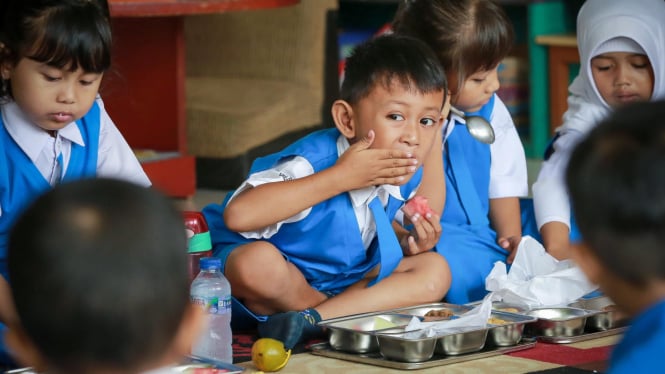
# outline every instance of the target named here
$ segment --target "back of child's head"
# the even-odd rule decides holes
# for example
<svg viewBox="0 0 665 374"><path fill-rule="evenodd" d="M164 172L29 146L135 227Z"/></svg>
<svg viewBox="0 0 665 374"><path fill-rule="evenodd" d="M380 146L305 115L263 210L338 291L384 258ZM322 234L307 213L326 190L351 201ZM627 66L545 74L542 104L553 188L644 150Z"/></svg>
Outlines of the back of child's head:
<svg viewBox="0 0 665 374"><path fill-rule="evenodd" d="M579 55L581 64L579 76L571 87L571 92L576 95L585 97L594 104L603 107L611 107L602 97L593 78L591 63L592 59L602 54L614 52L621 52L646 55L653 71L653 89L650 100L657 100L665 98L665 0L586 0L578 12L576 30Z"/></svg>
<svg viewBox="0 0 665 374"><path fill-rule="evenodd" d="M369 40L356 47L346 61L343 81L340 94L341 98L351 104L355 104L363 98L369 95L374 88L380 85L389 90L392 84L401 83L407 91L417 93L447 92L447 80L443 69L431 49L421 41L409 37L392 34L387 34Z"/></svg>
<svg viewBox="0 0 665 374"><path fill-rule="evenodd" d="M106 0L3 0L0 4L0 66L15 65L23 58L29 58L56 68L74 71L80 68L85 72L98 73L106 71L111 66L111 57L112 37L108 4ZM5 81L0 87L0 98L11 97L11 84Z"/></svg>
<svg viewBox="0 0 665 374"><path fill-rule="evenodd" d="M53 372L84 373L101 368L123 372L131 372L162 357L171 346L189 302L189 282L185 249L186 239L181 217L170 200L156 191L118 180L102 179L88 179L59 185L37 199L19 218L10 234L8 260L11 288L22 328Z"/></svg>
<svg viewBox="0 0 665 374"><path fill-rule="evenodd" d="M491 0L407 0L402 3L393 22L393 30L399 34L409 35L426 42L436 53L446 72L457 80L457 87L452 87L455 93L467 77L477 72L490 70L498 65L510 51L514 38L512 24L501 7ZM452 77L450 83L454 85Z"/></svg>
<svg viewBox="0 0 665 374"><path fill-rule="evenodd" d="M606 268L616 276L638 287L652 280L665 280L665 101L655 102L645 102L624 107L618 110L592 130L586 138L578 144L572 154L568 166L566 180L578 225L584 240Z"/></svg>

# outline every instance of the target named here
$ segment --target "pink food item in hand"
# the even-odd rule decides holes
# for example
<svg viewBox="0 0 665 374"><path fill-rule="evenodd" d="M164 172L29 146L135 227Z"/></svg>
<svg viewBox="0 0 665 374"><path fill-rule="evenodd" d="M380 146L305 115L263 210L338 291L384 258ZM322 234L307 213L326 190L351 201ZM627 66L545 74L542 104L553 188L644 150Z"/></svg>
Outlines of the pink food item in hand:
<svg viewBox="0 0 665 374"><path fill-rule="evenodd" d="M429 213L434 214L434 211L429 207L427 198L422 196L415 196L407 201L402 209L407 216L411 217L415 215L416 213L424 217Z"/></svg>

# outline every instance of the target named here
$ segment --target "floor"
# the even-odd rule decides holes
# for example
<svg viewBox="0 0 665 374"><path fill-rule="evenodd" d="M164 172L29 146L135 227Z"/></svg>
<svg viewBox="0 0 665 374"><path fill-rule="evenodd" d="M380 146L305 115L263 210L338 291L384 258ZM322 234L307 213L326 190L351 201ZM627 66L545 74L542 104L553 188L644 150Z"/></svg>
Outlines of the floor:
<svg viewBox="0 0 665 374"><path fill-rule="evenodd" d="M198 189L192 198L185 200L181 200L177 202L181 209L192 210L199 210L211 203L220 203L228 191L222 190ZM535 180L539 172L542 160L538 159L527 159L527 163L529 186L531 186Z"/></svg>

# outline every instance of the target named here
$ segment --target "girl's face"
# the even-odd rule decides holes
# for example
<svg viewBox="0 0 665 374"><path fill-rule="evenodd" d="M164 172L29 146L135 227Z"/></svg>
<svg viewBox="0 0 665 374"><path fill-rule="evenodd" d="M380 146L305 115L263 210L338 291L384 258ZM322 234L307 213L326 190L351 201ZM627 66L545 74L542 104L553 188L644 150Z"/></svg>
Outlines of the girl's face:
<svg viewBox="0 0 665 374"><path fill-rule="evenodd" d="M476 72L467 77L459 91L452 99L452 104L462 111L469 112L473 112L477 111L490 100L491 96L498 90L500 86L498 76L498 65L489 70Z"/></svg>
<svg viewBox="0 0 665 374"><path fill-rule="evenodd" d="M591 69L593 78L598 91L607 104L612 108L616 108L631 102L640 101L647 101L651 98L654 82L654 73L648 57L644 55L625 52L612 52L599 55L591 59Z"/></svg>
<svg viewBox="0 0 665 374"><path fill-rule="evenodd" d="M11 81L12 93L14 100L35 125L47 131L56 131L62 129L68 124L84 116L90 109L97 95L103 73L87 73L80 69L71 72L66 69L59 69L28 58L22 58L15 66L3 65L2 70L2 77Z"/></svg>

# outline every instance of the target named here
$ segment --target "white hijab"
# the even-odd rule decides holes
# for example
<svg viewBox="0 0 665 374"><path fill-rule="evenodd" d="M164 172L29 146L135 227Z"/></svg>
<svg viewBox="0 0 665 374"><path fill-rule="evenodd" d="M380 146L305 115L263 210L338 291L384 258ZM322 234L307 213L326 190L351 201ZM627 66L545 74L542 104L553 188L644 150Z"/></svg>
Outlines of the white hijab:
<svg viewBox="0 0 665 374"><path fill-rule="evenodd" d="M607 116L612 110L599 93L591 73L591 59L596 56L601 45L614 38L625 37L633 40L644 50L651 63L654 73L654 83L651 101L665 98L665 0L586 0L579 11L577 19L577 39L580 58L580 72L569 87L568 109L563 117L563 124L557 131L575 130L586 133L601 120Z"/></svg>

